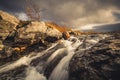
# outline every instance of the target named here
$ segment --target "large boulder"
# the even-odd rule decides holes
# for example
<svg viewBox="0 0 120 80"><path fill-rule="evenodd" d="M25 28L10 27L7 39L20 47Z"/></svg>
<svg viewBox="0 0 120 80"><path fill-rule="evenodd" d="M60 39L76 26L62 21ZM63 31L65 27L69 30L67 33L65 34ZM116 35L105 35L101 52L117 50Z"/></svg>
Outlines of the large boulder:
<svg viewBox="0 0 120 80"><path fill-rule="evenodd" d="M3 40L14 30L14 26L16 26L10 22L4 20L0 20L0 36L1 40Z"/></svg>
<svg viewBox="0 0 120 80"><path fill-rule="evenodd" d="M46 25L52 28L54 28L58 30L62 33L63 33L63 38L66 39L70 38L70 34L69 33L71 30L72 29L64 26L60 26L52 22L45 22Z"/></svg>
<svg viewBox="0 0 120 80"><path fill-rule="evenodd" d="M14 50L15 51L21 52L24 48L25 51L26 47L28 50L28 47L36 45L42 45L46 46L48 44L52 42L54 42L62 38L62 33L56 28L46 25L45 22L31 21L21 21L14 16L11 16L13 15L7 13L0 10L0 58L3 58L11 56L14 52L15 54Z"/></svg>
<svg viewBox="0 0 120 80"><path fill-rule="evenodd" d="M17 47L22 46L28 46L36 43L43 42L41 43L50 42L54 42L59 39L62 38L62 33L58 30L49 26L46 26L44 22L32 21L34 22L29 22L28 24L24 25L16 30L17 31L14 31L8 36L4 42L4 44L14 46L19 46Z"/></svg>
<svg viewBox="0 0 120 80"><path fill-rule="evenodd" d="M20 21L15 17L13 16L12 15L0 10L0 39L4 40L13 30L15 30Z"/></svg>
<svg viewBox="0 0 120 80"><path fill-rule="evenodd" d="M62 37L62 33L58 30L54 28L49 27L51 26L46 26L44 22L40 22L34 21L35 22L30 22L28 25L24 26L23 27L18 29L17 31L18 35L17 37L20 39L28 39L32 41L30 42L36 42L42 40L42 41L47 40L49 40L49 38L53 39L52 38L60 39Z"/></svg>
<svg viewBox="0 0 120 80"><path fill-rule="evenodd" d="M1 44L2 42L12 31L16 29L16 27L19 23L19 21L16 17L12 16L12 15L0 10L0 36Z"/></svg>
<svg viewBox="0 0 120 80"><path fill-rule="evenodd" d="M70 63L70 68L69 72L70 70L69 80L120 80L120 33L114 33L116 34L112 34L109 38L105 38L107 39L101 41L89 50L82 52L77 52L73 58L72 59Z"/></svg>
<svg viewBox="0 0 120 80"><path fill-rule="evenodd" d="M51 28L53 27L47 26L44 22L32 21L34 22L30 21L21 21L14 16L5 12L0 10L0 58L8 57L12 55L14 51L19 50L17 51L21 51L21 49L27 49L25 48L33 45L36 44L42 45L40 44L48 44L50 42L54 42L62 37L62 33L58 30L55 28Z"/></svg>
<svg viewBox="0 0 120 80"><path fill-rule="evenodd" d="M4 20L13 24L18 25L19 21L19 19L18 19L14 16L5 12L0 10L0 20Z"/></svg>
<svg viewBox="0 0 120 80"><path fill-rule="evenodd" d="M19 20L15 17L7 13L0 10L0 54L3 49L4 49L5 45L4 46L3 41L7 38L9 34L11 34L12 31L16 29L17 25L19 24Z"/></svg>

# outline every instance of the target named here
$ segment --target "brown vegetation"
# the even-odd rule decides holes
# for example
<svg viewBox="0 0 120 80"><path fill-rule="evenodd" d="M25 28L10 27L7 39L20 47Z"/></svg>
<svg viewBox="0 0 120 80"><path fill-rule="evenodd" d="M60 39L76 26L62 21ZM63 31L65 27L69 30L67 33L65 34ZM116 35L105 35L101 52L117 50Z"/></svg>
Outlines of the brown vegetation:
<svg viewBox="0 0 120 80"><path fill-rule="evenodd" d="M41 19L41 15L40 14L41 10L40 7L31 0L26 0L27 5L26 8L26 15L28 16L29 20L38 21L42 20Z"/></svg>
<svg viewBox="0 0 120 80"><path fill-rule="evenodd" d="M62 32L71 31L71 29L65 26L60 26L56 24L53 22L45 22L47 26L58 29L61 33Z"/></svg>
<svg viewBox="0 0 120 80"><path fill-rule="evenodd" d="M69 32L71 32L71 29L65 26L60 26L52 22L46 22L46 24L48 27L55 28L61 32L62 32L63 36L64 39L68 39L70 36Z"/></svg>

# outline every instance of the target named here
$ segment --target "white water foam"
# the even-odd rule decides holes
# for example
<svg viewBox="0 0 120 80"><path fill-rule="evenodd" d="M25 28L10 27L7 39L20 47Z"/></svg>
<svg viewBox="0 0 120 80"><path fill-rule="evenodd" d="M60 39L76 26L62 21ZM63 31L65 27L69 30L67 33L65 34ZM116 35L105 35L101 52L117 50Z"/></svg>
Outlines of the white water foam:
<svg viewBox="0 0 120 80"><path fill-rule="evenodd" d="M9 63L0 67L0 73L5 72L9 70L11 70L22 65L28 65L30 62L30 58L25 56L21 58L13 63Z"/></svg>
<svg viewBox="0 0 120 80"><path fill-rule="evenodd" d="M48 59L46 63L49 64L57 55L61 55L61 54L65 53L66 49L67 48L62 48L57 50L56 50Z"/></svg>
<svg viewBox="0 0 120 80"><path fill-rule="evenodd" d="M39 73L40 72L37 72L36 68L32 67L28 67L27 69L26 76L25 80L47 80L45 76L44 78L44 75Z"/></svg>
<svg viewBox="0 0 120 80"><path fill-rule="evenodd" d="M74 43L73 43L70 41L65 41L65 43L64 43L66 47L68 55L63 58L55 68L51 74L48 80L68 80L68 69L69 63L71 59L74 54L74 50L80 45L83 43L81 42L80 42L77 38L71 37L70 40L75 39L77 39Z"/></svg>
<svg viewBox="0 0 120 80"><path fill-rule="evenodd" d="M0 66L0 73L1 73L14 69L23 65L29 65L32 60L34 59L42 56L48 51L57 45L59 43L56 43L54 44L49 48L42 52L36 53L32 52L34 53L30 53L30 55L26 56L25 56L14 62L5 64L6 65Z"/></svg>
<svg viewBox="0 0 120 80"><path fill-rule="evenodd" d="M71 59L75 53L75 50L84 43L83 42L83 41L78 40L76 37L71 37L70 39L66 40L61 40L62 44L63 42L64 47L56 50L57 51L53 52L47 60L46 63L50 64L50 61L51 63L53 59L60 55L65 54L67 55L63 57L54 69L51 74L48 80L68 80L69 71L68 70L69 63ZM36 53L32 53L27 56L25 56L16 61L12 63L9 63L2 66L0 66L0 73L8 71L16 68L23 65L27 65L29 67L27 67L25 80L46 80L46 78L41 71L36 71L38 70L37 69L38 66L39 69L40 67L42 71L42 68L44 67L43 65L39 65L37 64L37 67L36 67L35 67L28 65L32 62L31 61L37 58L41 57L46 54L49 53L50 50L55 48L57 44L58 45L59 45L58 43L54 43L51 47L41 52ZM94 38L96 39L92 39L86 40L87 43L91 43L91 45L86 47L84 50L89 49L94 45L99 42L100 39ZM104 36L103 38L103 35L101 39L103 39L108 36ZM80 51L83 49L79 49Z"/></svg>

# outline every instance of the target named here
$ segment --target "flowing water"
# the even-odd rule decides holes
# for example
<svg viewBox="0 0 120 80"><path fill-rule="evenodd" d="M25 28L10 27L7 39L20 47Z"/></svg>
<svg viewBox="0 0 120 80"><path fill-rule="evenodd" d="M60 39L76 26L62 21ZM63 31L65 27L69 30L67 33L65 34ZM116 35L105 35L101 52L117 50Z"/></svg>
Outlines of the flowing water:
<svg viewBox="0 0 120 80"><path fill-rule="evenodd" d="M75 37L71 36L68 40L63 40L59 41L56 43L52 44L52 46L45 50L40 52L31 52L29 55L25 56L14 62L10 62L5 64L5 65L0 66L0 80L68 80L69 76L69 63L71 59L77 50L78 51L82 51L88 49L89 49L101 40L108 36L105 36L107 35L101 36L99 34L99 38L98 36L83 36ZM47 75L44 73L48 73L45 71L48 71L49 74ZM51 69L49 72L49 68ZM53 68L50 68L51 67Z"/></svg>

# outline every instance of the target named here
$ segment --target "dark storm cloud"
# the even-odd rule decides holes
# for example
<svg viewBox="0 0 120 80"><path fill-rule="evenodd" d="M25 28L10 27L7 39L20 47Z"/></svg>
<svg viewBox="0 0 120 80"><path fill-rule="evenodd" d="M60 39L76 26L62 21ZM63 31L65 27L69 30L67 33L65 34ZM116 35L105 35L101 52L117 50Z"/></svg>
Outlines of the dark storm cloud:
<svg viewBox="0 0 120 80"><path fill-rule="evenodd" d="M42 16L44 20L49 20L63 24L68 24L73 26L79 26L87 24L98 23L111 23L120 20L119 18L120 14L120 0L33 0L42 10L43 8ZM19 12L23 14L22 12L24 12L25 6L26 5L25 0L0 0L0 9L6 10L10 12L13 12L18 14Z"/></svg>
<svg viewBox="0 0 120 80"><path fill-rule="evenodd" d="M11 12L12 10L13 12L22 11L24 9L25 5L25 0L0 0L0 8L1 6L3 10L6 10Z"/></svg>
<svg viewBox="0 0 120 80"><path fill-rule="evenodd" d="M120 0L97 0L99 4L100 2L101 4L106 6L107 5L111 6L109 5L114 6L115 6L119 8L120 6Z"/></svg>

